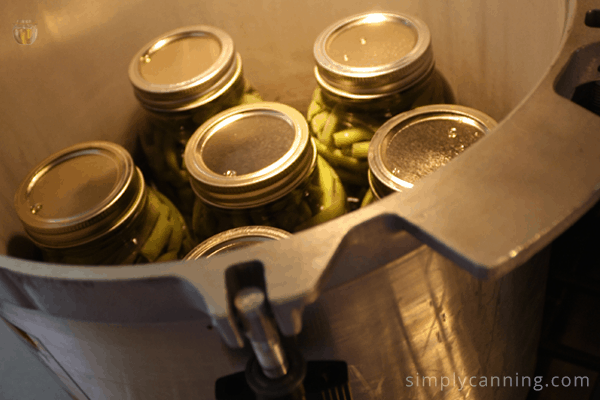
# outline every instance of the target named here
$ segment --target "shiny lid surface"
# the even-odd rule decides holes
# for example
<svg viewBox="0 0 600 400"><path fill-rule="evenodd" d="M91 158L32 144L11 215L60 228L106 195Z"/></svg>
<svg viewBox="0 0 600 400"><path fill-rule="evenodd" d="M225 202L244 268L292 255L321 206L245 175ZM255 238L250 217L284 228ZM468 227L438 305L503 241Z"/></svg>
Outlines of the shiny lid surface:
<svg viewBox="0 0 600 400"><path fill-rule="evenodd" d="M260 243L266 241L284 239L292 235L284 230L266 226L248 226L233 229L220 233L202 242L189 253L186 255L185 260L192 260L202 258L208 258L218 254L222 254L234 250Z"/></svg>
<svg viewBox="0 0 600 400"><path fill-rule="evenodd" d="M174 30L154 39L139 50L132 60L129 67L129 77L138 100L147 108L160 111L179 110L198 106L211 100L234 82L241 73L241 59L235 51L233 41L227 33L215 27L201 25L197 25Z"/></svg>
<svg viewBox="0 0 600 400"><path fill-rule="evenodd" d="M429 29L424 22L415 17L402 14L384 13L369 13L352 16L337 22L323 31L317 39L314 46L314 56L316 61L315 76L321 87L340 96L354 99L362 97L370 98L385 95L407 89L432 71L434 62Z"/></svg>
<svg viewBox="0 0 600 400"><path fill-rule="evenodd" d="M496 122L490 117L480 111L461 106L451 105L433 105L422 107L397 115L381 126L372 139L369 149L368 161L370 169L369 180L374 194L380 198L394 191L400 191L412 188L415 182L433 172L447 163L489 132L496 126Z"/></svg>
<svg viewBox="0 0 600 400"><path fill-rule="evenodd" d="M15 197L15 205L18 215L31 238L45 247L66 247L87 242L111 229L137 205L144 190L144 182L140 172L136 168L129 153L119 145L109 142L97 141L79 144L65 149L49 157L32 170L22 183Z"/></svg>
<svg viewBox="0 0 600 400"><path fill-rule="evenodd" d="M146 54L142 62L139 64L140 74L145 80L152 84L171 85L190 80L204 73L217 61L221 51L221 44L214 36L184 36L165 44L151 54Z"/></svg>
<svg viewBox="0 0 600 400"><path fill-rule="evenodd" d="M297 110L279 103L262 102L234 107L215 116L202 125L192 136L188 142L185 152L185 163L191 177L192 186L197 195L205 202L222 208L242 208L260 206L283 196L296 187L313 170L316 159L316 153L309 134L307 122Z"/></svg>

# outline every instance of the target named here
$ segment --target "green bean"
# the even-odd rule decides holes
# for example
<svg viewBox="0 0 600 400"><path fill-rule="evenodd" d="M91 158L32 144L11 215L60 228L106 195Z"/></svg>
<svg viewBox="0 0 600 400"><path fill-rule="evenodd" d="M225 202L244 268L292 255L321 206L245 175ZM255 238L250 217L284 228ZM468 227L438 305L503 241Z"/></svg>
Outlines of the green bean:
<svg viewBox="0 0 600 400"><path fill-rule="evenodd" d="M178 252L176 251L170 251L163 254L154 261L157 262L162 262L173 261L178 259Z"/></svg>
<svg viewBox="0 0 600 400"><path fill-rule="evenodd" d="M338 114L334 108L329 114L321 131L317 132L317 138L324 144L329 147L333 146L334 143L333 138L333 134L338 126L340 119Z"/></svg>
<svg viewBox="0 0 600 400"><path fill-rule="evenodd" d="M293 231L296 232L315 226L328 221L336 217L335 210L326 208L320 212L316 214L312 217L297 226Z"/></svg>
<svg viewBox="0 0 600 400"><path fill-rule="evenodd" d="M249 104L256 103L264 101L263 100L259 94L258 96L258 93L249 94L248 92L248 94L244 94L241 99L240 104Z"/></svg>
<svg viewBox="0 0 600 400"><path fill-rule="evenodd" d="M156 209L160 214L156 223L149 237L147 238L140 251L148 261L153 262L157 258L168 243L172 232L172 227L170 218L170 211L169 207L161 202L158 197L151 192L150 191L148 199L150 207Z"/></svg>
<svg viewBox="0 0 600 400"><path fill-rule="evenodd" d="M356 160L358 159L346 156L344 156L340 149L335 149L332 154L336 161L337 165L345 168L359 173L366 172L368 168L367 162Z"/></svg>
<svg viewBox="0 0 600 400"><path fill-rule="evenodd" d="M377 117L372 115L366 114L357 114L349 113L344 116L344 120L347 125L349 129L354 128L358 128L366 130L370 132L369 140L382 124L381 117Z"/></svg>
<svg viewBox="0 0 600 400"><path fill-rule="evenodd" d="M314 101L311 101L307 111L307 119L308 121L312 120L312 118L323 110L321 106L318 102Z"/></svg>
<svg viewBox="0 0 600 400"><path fill-rule="evenodd" d="M349 156L345 156L340 149L336 149L332 151L328 148L318 141L315 141L318 153L333 167L339 167L344 168L352 172L361 174L365 174L368 169L368 163L365 161L360 161L356 159Z"/></svg>
<svg viewBox="0 0 600 400"><path fill-rule="evenodd" d="M357 142L367 141L371 139L374 133L371 131L363 128L355 127L339 131L333 134L334 142L336 147L341 148L345 146L350 146Z"/></svg>
<svg viewBox="0 0 600 400"><path fill-rule="evenodd" d="M367 159L368 157L369 143L371 142L367 141L362 141L364 142L357 142L352 145L352 157L356 158L357 159Z"/></svg>
<svg viewBox="0 0 600 400"><path fill-rule="evenodd" d="M149 237L157 224L161 214L160 200L156 193L160 193L151 188L147 188L147 202L144 211L145 215L143 225L139 229L137 233L141 239Z"/></svg>
<svg viewBox="0 0 600 400"><path fill-rule="evenodd" d="M330 114L325 111L324 111L320 113L315 115L310 122L310 126L314 134L317 135L321 133Z"/></svg>
<svg viewBox="0 0 600 400"><path fill-rule="evenodd" d="M350 157L344 155L340 149L335 149L332 151L326 146L318 141L315 141L318 153L324 158L333 166L337 166L346 168L359 173L366 173L368 166L367 162L360 161L354 158Z"/></svg>
<svg viewBox="0 0 600 400"><path fill-rule="evenodd" d="M321 143L320 141L316 140L315 142L314 140L317 150L318 154L324 158L333 166L337 166L336 158L328 147Z"/></svg>
<svg viewBox="0 0 600 400"><path fill-rule="evenodd" d="M341 185L337 176L333 169L329 166L323 158L319 157L317 159L319 174L318 180L322 195L321 200L322 206L326 208L335 203L335 198L345 198L343 186Z"/></svg>
<svg viewBox="0 0 600 400"><path fill-rule="evenodd" d="M330 206L330 207L334 206L336 210L335 211L335 217L340 216L348 212L348 205L346 201L347 195L345 188L336 172L333 170L331 170L331 179L333 179L333 183L334 191L337 195L337 199L335 196L332 200L334 201Z"/></svg>
<svg viewBox="0 0 600 400"><path fill-rule="evenodd" d="M318 88L316 88L313 93L313 95L311 101L316 103L320 105L321 107L325 107L325 103L322 97L322 94L320 89Z"/></svg>
<svg viewBox="0 0 600 400"><path fill-rule="evenodd" d="M352 148L351 146L347 146L339 149L342 154L343 155L348 157L352 157Z"/></svg>
<svg viewBox="0 0 600 400"><path fill-rule="evenodd" d="M344 214L346 210L345 205L344 196L340 198L335 202L330 204L329 207L324 207L320 212L316 214L312 217L296 227L295 231L297 232L328 221Z"/></svg>
<svg viewBox="0 0 600 400"><path fill-rule="evenodd" d="M182 246L184 235L184 227L181 220L175 216L172 220L172 233L169 242L167 246L167 252L173 252L179 253Z"/></svg>
<svg viewBox="0 0 600 400"><path fill-rule="evenodd" d="M361 203L361 207L364 207L372 203L375 199L375 198L371 189L369 189L365 195Z"/></svg>
<svg viewBox="0 0 600 400"><path fill-rule="evenodd" d="M175 186L176 185L187 184L189 181L189 175L186 169L181 170L180 164L181 165L178 159L178 152L176 148L176 144L173 138L167 138L164 142L164 154L165 160L170 171L174 174L175 178L171 183Z"/></svg>

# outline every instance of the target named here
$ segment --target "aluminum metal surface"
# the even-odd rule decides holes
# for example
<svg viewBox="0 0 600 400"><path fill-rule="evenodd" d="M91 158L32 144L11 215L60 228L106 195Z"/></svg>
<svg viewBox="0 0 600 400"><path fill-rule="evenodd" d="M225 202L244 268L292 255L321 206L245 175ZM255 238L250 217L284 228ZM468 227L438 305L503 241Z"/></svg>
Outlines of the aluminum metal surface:
<svg viewBox="0 0 600 400"><path fill-rule="evenodd" d="M316 152L310 136L307 122L298 111L286 105L272 102L262 102L230 108L218 114L199 127L187 143L184 157L192 186L197 196L205 202L221 208L245 208L263 205L280 198L295 188L312 172L316 164Z"/></svg>
<svg viewBox="0 0 600 400"><path fill-rule="evenodd" d="M239 291L236 295L234 300L234 304L241 322L262 370L265 375L271 379L277 379L285 376L288 372L288 364L286 355L280 340L275 321L267 315L266 300L264 293L261 289L254 287L248 287Z"/></svg>
<svg viewBox="0 0 600 400"><path fill-rule="evenodd" d="M130 155L124 148L114 143L102 141L86 142L66 148L54 154L35 167L23 181L15 196L15 208L29 235L40 245L59 248L72 246L88 242L102 235L129 220L140 206L144 191L144 181L140 171L136 168Z"/></svg>
<svg viewBox="0 0 600 400"><path fill-rule="evenodd" d="M305 360L339 360L348 363L349 382L354 400L439 399L511 400L524 398L529 388L515 385L515 378L533 373L543 307L547 252L498 280L482 282L424 245L407 255L369 273L326 289L315 303L309 306L304 314L304 328L296 340ZM84 392L95 400L122 395L137 400L190 399L202 391L204 400L213 400L215 379L244 370L251 349L233 350L226 346L207 315L170 322L105 324L62 319L5 302L0 305L0 315L26 332L36 332L36 337ZM491 384L491 376L512 377L512 385ZM148 302L158 286L150 284ZM480 382L487 377L487 388ZM285 240L269 243L283 244Z"/></svg>
<svg viewBox="0 0 600 400"><path fill-rule="evenodd" d="M429 28L422 20L416 17L403 14L385 13L367 13L349 17L335 23L324 30L314 42L314 56L316 61L315 76L320 85L327 90L343 97L355 98L362 95L381 96L407 89L428 74L434 68L434 61Z"/></svg>
<svg viewBox="0 0 600 400"><path fill-rule="evenodd" d="M369 182L374 195L379 199L394 192L401 192L413 187L417 181L432 173L457 157L470 146L491 132L498 125L491 117L477 110L457 105L433 105L421 107L398 115L392 118L379 128L372 139L369 148Z"/></svg>
<svg viewBox="0 0 600 400"><path fill-rule="evenodd" d="M191 252L186 255L185 260L192 260L204 257L208 258L218 254L223 253L260 243L264 241L273 240L279 240L291 236L291 234L283 230L277 228L266 226L248 226L233 229L220 233L204 241L194 248Z"/></svg>

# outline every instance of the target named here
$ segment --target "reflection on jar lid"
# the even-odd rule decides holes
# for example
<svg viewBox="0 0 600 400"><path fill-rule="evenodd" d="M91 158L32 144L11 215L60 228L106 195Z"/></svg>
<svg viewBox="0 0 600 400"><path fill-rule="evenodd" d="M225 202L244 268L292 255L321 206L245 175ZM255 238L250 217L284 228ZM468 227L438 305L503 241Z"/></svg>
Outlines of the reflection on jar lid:
<svg viewBox="0 0 600 400"><path fill-rule="evenodd" d="M198 25L173 30L153 40L140 49L131 62L129 68L129 77L137 97L144 107L157 111L181 111L207 103L212 100L241 76L241 58L235 51L233 41L229 35L221 30L210 26Z"/></svg>
<svg viewBox="0 0 600 400"><path fill-rule="evenodd" d="M144 182L140 172L135 166L128 152L120 146L110 142L96 141L75 145L54 154L38 165L23 181L15 197L15 207L20 218L30 236L41 245L48 247L69 247L90 241L129 219L133 210L141 200L144 190Z"/></svg>
<svg viewBox="0 0 600 400"><path fill-rule="evenodd" d="M290 236L290 233L280 229L264 226L249 226L232 229L215 235L201 243L190 252L183 260L193 260L201 258L208 258L220 254L261 243L267 241L284 239Z"/></svg>
<svg viewBox="0 0 600 400"><path fill-rule="evenodd" d="M394 191L401 191L411 188L415 182L435 171L457 156L495 127L496 123L492 118L481 112L467 107L452 105L434 105L419 108L397 115L384 124L375 134L371 142L368 156L370 172L369 180L374 194L380 198Z"/></svg>
<svg viewBox="0 0 600 400"><path fill-rule="evenodd" d="M152 84L170 85L188 81L206 72L217 61L221 51L221 45L219 40L215 37L211 35L203 36L186 36L178 38L169 42L165 42L161 47L155 46L143 57L143 62L139 63L140 73L142 77Z"/></svg>
<svg viewBox="0 0 600 400"><path fill-rule="evenodd" d="M315 75L320 86L326 90L343 97L356 98L363 96L377 97L407 89L431 72L434 66L429 29L423 21L415 17L402 14L384 13L369 13L352 16L337 22L326 29L317 39L314 46L314 54L316 62Z"/></svg>
<svg viewBox="0 0 600 400"><path fill-rule="evenodd" d="M290 149L294 141L296 134L292 121L282 119L280 115L262 110L256 110L234 115L224 121L213 131L204 144L202 152L202 157L208 168L214 172L223 175L227 174L244 175L256 172L274 163L286 154Z"/></svg>
<svg viewBox="0 0 600 400"><path fill-rule="evenodd" d="M372 14L370 19L365 17L360 24L351 25L332 34L328 39L326 45L327 54L335 62L352 67L375 67L390 64L404 57L414 48L417 38L417 34L414 28L403 21L393 21L383 18L372 18L378 16L382 14Z"/></svg>
<svg viewBox="0 0 600 400"><path fill-rule="evenodd" d="M197 195L208 203L225 208L243 208L261 205L282 197L297 186L314 168L316 156L305 119L297 110L279 103L262 102L232 108L217 115L202 125L192 136L188 142L185 152L185 164L192 178L192 186Z"/></svg>

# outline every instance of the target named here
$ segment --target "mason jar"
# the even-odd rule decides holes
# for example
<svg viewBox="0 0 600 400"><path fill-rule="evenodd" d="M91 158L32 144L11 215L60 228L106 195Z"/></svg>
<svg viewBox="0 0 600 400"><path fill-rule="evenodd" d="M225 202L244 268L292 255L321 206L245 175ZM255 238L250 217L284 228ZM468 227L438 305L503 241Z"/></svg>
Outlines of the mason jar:
<svg viewBox="0 0 600 400"><path fill-rule="evenodd" d="M185 260L195 260L201 258L208 258L220 254L261 243L267 241L284 239L292 235L287 232L277 228L266 226L245 226L222 232L207 239L195 247L191 252L186 255Z"/></svg>
<svg viewBox="0 0 600 400"><path fill-rule="evenodd" d="M141 48L133 58L129 67L129 77L136 97L147 112L151 122L151 129L140 131L141 145L153 174L157 187L175 203L188 220L191 216L194 199L183 157L185 146L192 133L209 118L226 109L238 105L258 102L262 100L257 92L243 76L241 56L236 52L232 38L222 30L211 26L197 25L173 30L154 39Z"/></svg>
<svg viewBox="0 0 600 400"><path fill-rule="evenodd" d="M322 157L318 156L305 119L298 111L286 105L269 102L238 106L218 114L200 127L189 140L185 152L185 163L190 175L191 185L197 197L194 207L192 228L199 241L236 227L255 225L272 226L292 233L308 228L342 215L347 211L345 191L336 173Z"/></svg>
<svg viewBox="0 0 600 400"><path fill-rule="evenodd" d="M314 91L307 115L312 134L315 138L318 151L336 170L354 203L368 188L368 168L367 157L370 140L378 127L394 115L422 105L454 102L454 97L449 85L436 68L431 43L430 31L423 21L413 16L390 13L366 13L352 16L334 23L321 33L314 44L315 67L314 72L318 86Z"/></svg>
<svg viewBox="0 0 600 400"><path fill-rule="evenodd" d="M483 112L471 108L455 105L432 105L418 108L395 116L380 127L372 138L368 156L369 170L369 188L360 206L365 206L394 192L400 192L411 189L418 180L432 173L458 156L470 146L494 129L498 123Z"/></svg>
<svg viewBox="0 0 600 400"><path fill-rule="evenodd" d="M114 143L102 141L92 141L71 146L50 156L33 169L22 182L15 196L15 208L27 234L40 248L46 261L67 264L94 265L107 265L130 264L175 260L184 257L194 246L183 218L172 202L159 192L147 186L140 170L135 166L131 156L124 148Z"/></svg>

